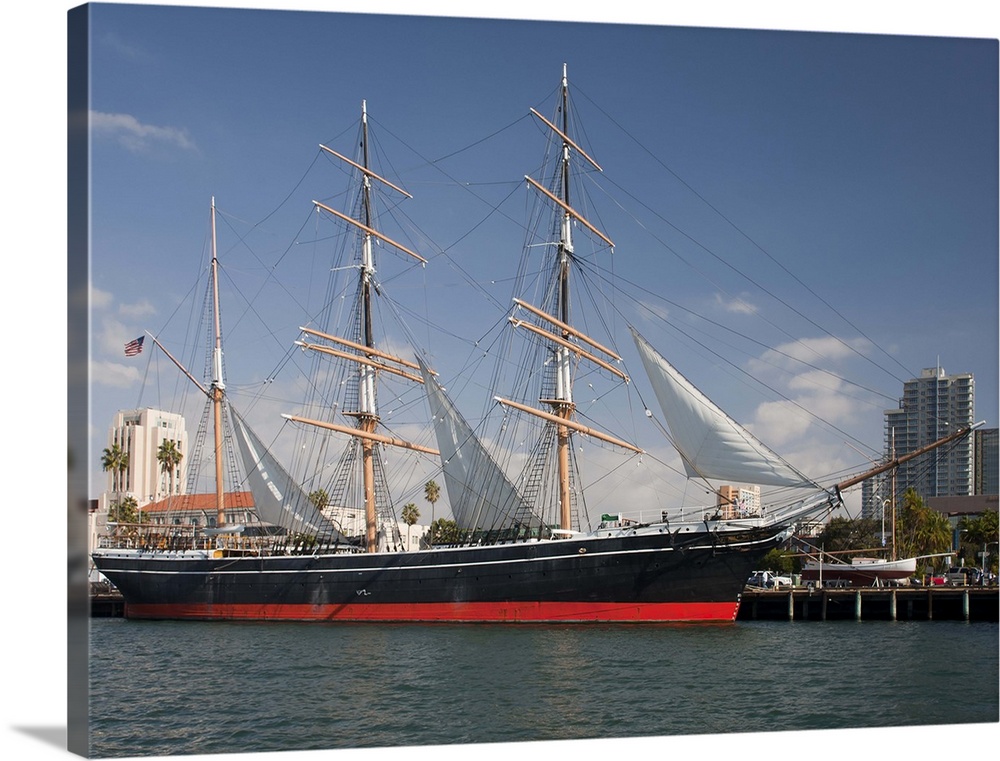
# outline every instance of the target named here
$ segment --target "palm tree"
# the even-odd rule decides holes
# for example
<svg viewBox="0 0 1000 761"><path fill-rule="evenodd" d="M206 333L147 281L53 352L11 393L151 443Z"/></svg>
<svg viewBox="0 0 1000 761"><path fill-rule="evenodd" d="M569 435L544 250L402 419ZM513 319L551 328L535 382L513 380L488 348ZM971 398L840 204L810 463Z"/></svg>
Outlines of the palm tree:
<svg viewBox="0 0 1000 761"><path fill-rule="evenodd" d="M434 516L435 504L440 495L440 489L434 480L429 480L425 485L425 498L431 505L432 510L431 523L434 524ZM431 534L431 544L433 544L433 531Z"/></svg>
<svg viewBox="0 0 1000 761"><path fill-rule="evenodd" d="M175 441L170 439L162 441L157 453L157 460L159 461L161 472L169 474L169 487L168 494L173 495L176 489L175 482L175 475L180 463L183 458L183 454L179 449Z"/></svg>
<svg viewBox="0 0 1000 761"><path fill-rule="evenodd" d="M326 490L322 488L319 488L309 493L308 498L317 510L321 512L329 506L330 502L330 498Z"/></svg>
<svg viewBox="0 0 1000 761"><path fill-rule="evenodd" d="M411 502L405 505L401 512L401 516L408 528L406 549L410 550L410 529L416 522L419 517L419 511L414 503Z"/></svg>
<svg viewBox="0 0 1000 761"><path fill-rule="evenodd" d="M945 553L952 549L952 532L950 523L945 515L927 506L921 496L913 489L908 489L903 497L902 520L897 520L897 526L901 525L901 529L897 528L897 547L902 546L898 553L902 556L919 556ZM935 558L930 561L931 566L940 566L943 562L943 558Z"/></svg>
<svg viewBox="0 0 1000 761"><path fill-rule="evenodd" d="M112 472L112 489L116 494L116 502L121 502L121 493L124 479L124 475L128 468L129 464L129 453L123 450L118 443L114 443L111 447L103 449L102 466L104 472Z"/></svg>
<svg viewBox="0 0 1000 761"><path fill-rule="evenodd" d="M124 523L134 523L137 519L138 504L134 496L129 496L116 502L109 507L108 518L109 522Z"/></svg>

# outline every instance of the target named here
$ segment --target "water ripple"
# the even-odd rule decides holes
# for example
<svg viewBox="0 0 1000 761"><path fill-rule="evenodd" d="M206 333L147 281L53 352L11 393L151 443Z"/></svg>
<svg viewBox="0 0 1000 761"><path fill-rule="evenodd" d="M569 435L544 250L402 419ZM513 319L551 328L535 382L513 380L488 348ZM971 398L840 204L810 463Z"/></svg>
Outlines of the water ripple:
<svg viewBox="0 0 1000 761"><path fill-rule="evenodd" d="M462 626L440 625L203 624L95 619L91 625L91 754L97 757L498 742L990 722L998 721L998 626L945 622L757 622L723 626ZM959 684L966 700L940 700Z"/></svg>

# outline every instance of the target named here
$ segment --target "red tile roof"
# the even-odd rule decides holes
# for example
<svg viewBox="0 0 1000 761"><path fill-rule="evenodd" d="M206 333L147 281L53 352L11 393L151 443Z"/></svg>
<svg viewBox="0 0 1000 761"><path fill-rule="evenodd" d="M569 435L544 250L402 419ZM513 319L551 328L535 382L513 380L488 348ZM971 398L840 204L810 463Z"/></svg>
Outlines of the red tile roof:
<svg viewBox="0 0 1000 761"><path fill-rule="evenodd" d="M173 496L144 506L141 509L144 515L160 512L168 513L179 512L213 512L216 508L216 493L199 493ZM223 503L224 509L252 508L254 503L251 492L244 491L240 492L228 492L223 494Z"/></svg>

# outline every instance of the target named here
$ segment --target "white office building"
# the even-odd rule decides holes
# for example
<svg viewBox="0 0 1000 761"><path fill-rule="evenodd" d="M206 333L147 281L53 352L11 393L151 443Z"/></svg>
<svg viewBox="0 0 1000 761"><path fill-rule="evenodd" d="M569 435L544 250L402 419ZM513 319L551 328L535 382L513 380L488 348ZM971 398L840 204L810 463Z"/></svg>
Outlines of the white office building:
<svg viewBox="0 0 1000 761"><path fill-rule="evenodd" d="M172 494L186 494L188 448L188 437L182 415L150 408L118 411L110 427L107 445L109 449L116 445L128 455L128 466L123 475L119 496L116 490L116 476L112 471L107 472L107 489L101 497L100 508L105 511L111 503L128 496L134 497L139 507L164 499ZM163 470L157 456L162 443L172 441L182 456L180 463L173 474Z"/></svg>

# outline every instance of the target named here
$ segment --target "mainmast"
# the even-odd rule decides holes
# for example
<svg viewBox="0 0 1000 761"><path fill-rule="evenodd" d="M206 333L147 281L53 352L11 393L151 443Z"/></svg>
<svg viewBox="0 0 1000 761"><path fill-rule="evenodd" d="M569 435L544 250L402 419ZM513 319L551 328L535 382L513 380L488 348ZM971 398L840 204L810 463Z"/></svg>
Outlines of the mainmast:
<svg viewBox="0 0 1000 761"><path fill-rule="evenodd" d="M558 480L559 524L562 530L572 530L572 502L570 468L571 434L574 430L640 453L637 447L576 423L573 419L575 408L572 384L573 358L584 358L613 373L627 382L627 376L609 362L584 349L580 341L606 355L612 362L621 362L620 357L571 326L571 308L570 273L574 254L573 225L577 221L613 249L614 243L573 208L571 196L571 158L574 151L601 172L601 167L569 137L569 100L567 70L564 63L561 87L561 125L557 126L532 108L531 112L549 128L561 142L558 176L552 186L556 192L552 192L529 176L524 177L532 187L550 200L561 214L556 256L555 315L549 314L516 298L517 308L528 310L542 326L511 317L510 321L516 327L523 327L549 341L553 346L556 376L553 398L539 400L551 408L552 412L546 413L508 400L497 398L500 403L534 415L555 424Z"/></svg>
<svg viewBox="0 0 1000 761"><path fill-rule="evenodd" d="M375 242L380 241L423 263L425 259L375 229L373 202L373 180L411 198L407 192L375 173L370 166L367 108L363 100L361 122L361 151L360 164L325 146L319 147L359 171L361 175L360 220L317 202L313 202L316 207L357 228L361 234L357 313L358 334L354 341L302 327L303 333L340 345L340 349L305 341L296 341L300 347L354 362L358 380L357 410L342 413L355 419L353 427L287 415L287 419L350 435L358 441L361 449L361 473L366 529L366 548L368 552L376 552L378 540L378 509L376 497L376 466L378 444L389 445L436 455L437 451L376 432L380 419L377 408L376 385L378 373L384 371L421 383L422 378L409 371L418 367L414 364L377 349L373 325L373 296L376 289L374 252Z"/></svg>

